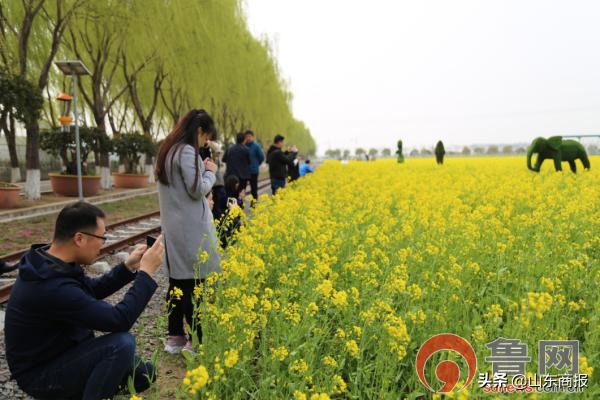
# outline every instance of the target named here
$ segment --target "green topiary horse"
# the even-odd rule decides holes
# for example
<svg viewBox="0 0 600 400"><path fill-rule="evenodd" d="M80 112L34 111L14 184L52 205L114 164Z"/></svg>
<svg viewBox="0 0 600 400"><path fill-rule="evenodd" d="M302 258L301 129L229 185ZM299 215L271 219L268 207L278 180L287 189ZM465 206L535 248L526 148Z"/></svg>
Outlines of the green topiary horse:
<svg viewBox="0 0 600 400"><path fill-rule="evenodd" d="M575 160L580 159L585 169L590 169L590 163L585 149L583 145L577 141L573 140L563 140L561 136L555 136L547 139L542 137L534 139L528 150L527 157L527 166L531 171L539 172L542 164L545 159L553 159L556 171L562 171L561 163L567 161L572 171L576 174L576 167ZM533 153L537 153L538 155L535 165L532 168L531 161Z"/></svg>

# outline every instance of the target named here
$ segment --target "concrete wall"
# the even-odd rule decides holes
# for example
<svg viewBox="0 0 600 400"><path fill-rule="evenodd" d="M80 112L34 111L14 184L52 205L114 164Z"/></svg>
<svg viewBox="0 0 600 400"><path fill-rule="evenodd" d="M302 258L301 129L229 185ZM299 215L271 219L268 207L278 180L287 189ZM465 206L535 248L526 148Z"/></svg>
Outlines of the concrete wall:
<svg viewBox="0 0 600 400"><path fill-rule="evenodd" d="M10 159L5 137L0 138L0 181L9 181L11 176ZM48 173L62 170L61 169L61 162L59 158L52 157L44 151L40 151L41 179L48 179ZM17 146L16 144L22 178L24 179L26 175L25 161L26 139L24 136L17 136L16 138Z"/></svg>

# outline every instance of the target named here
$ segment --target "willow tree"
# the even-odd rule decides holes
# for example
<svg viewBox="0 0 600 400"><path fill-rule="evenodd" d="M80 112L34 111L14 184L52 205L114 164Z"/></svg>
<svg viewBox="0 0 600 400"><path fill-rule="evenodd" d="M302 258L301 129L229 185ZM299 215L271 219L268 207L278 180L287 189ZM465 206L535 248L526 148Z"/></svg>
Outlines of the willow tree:
<svg viewBox="0 0 600 400"><path fill-rule="evenodd" d="M2 3L2 17L5 26L12 27L4 31L5 35L3 39L4 52L11 55L12 65L18 75L34 83L41 92L46 88L51 67L68 25L73 18L77 10L89 0L24 0L20 1L10 0L10 7ZM25 189L26 197L30 199L40 199L39 121L37 118L25 124L27 134L26 143L26 164L27 172Z"/></svg>
<svg viewBox="0 0 600 400"><path fill-rule="evenodd" d="M277 133L282 133L306 154L311 154L316 148L310 132L304 124L294 118L291 105L292 96L287 83L282 77L269 40L251 36L240 0L180 0L176 2L157 0L117 2L110 0L12 0L10 9L0 4L0 36L3 46L0 52L0 63L15 68L15 73L32 77L38 88L46 89L47 119L53 125L56 113L51 99L62 83L63 88L68 80L49 68L55 55L82 59L93 75L80 81L81 93L86 105L81 114L84 124L88 119L105 133L139 130L156 141L159 135L169 130L188 109L202 107L213 115L225 139L246 128L252 129L263 142L268 141ZM37 133L39 126L37 121L28 125L28 166L37 166L37 179L39 183L39 159L37 155ZM106 154L96 156L104 175L108 175L108 158ZM77 9L81 18L71 18ZM35 175L28 174L28 180L35 181Z"/></svg>
<svg viewBox="0 0 600 400"><path fill-rule="evenodd" d="M89 4L82 8L82 17L70 25L66 46L78 60L82 60L91 72L91 79L79 79L79 90L92 115L95 125L101 131L100 135L108 136L107 129L107 115L116 102L127 92L128 85L118 80L119 65L118 60L125 38L125 27L127 23L127 17L107 1L97 1ZM101 177L101 185L104 190L112 187L108 152L95 153L96 164L99 168Z"/></svg>
<svg viewBox="0 0 600 400"><path fill-rule="evenodd" d="M41 113L44 102L40 89L20 76L15 76L0 70L0 130L4 131L7 141L11 165L11 183L20 180L20 172L16 150L15 136L16 134L16 121L26 124L38 119Z"/></svg>

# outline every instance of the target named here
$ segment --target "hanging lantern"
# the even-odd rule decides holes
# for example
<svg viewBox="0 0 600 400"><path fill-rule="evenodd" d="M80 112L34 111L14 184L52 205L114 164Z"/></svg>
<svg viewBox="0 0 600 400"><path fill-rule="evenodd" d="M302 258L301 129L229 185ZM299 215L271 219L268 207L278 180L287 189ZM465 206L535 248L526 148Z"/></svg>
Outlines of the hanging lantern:
<svg viewBox="0 0 600 400"><path fill-rule="evenodd" d="M72 98L73 97L66 93L62 93L56 98L63 103L62 112L59 120L61 124L63 132L68 132L70 128L71 123L73 122L73 118L70 114L70 110Z"/></svg>

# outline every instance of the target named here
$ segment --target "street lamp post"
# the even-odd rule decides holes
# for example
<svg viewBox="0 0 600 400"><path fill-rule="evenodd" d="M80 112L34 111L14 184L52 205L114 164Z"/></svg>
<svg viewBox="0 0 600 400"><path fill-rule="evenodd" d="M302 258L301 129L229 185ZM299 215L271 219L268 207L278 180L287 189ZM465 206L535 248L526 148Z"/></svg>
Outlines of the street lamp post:
<svg viewBox="0 0 600 400"><path fill-rule="evenodd" d="M81 165L80 144L80 139L78 122L77 93L77 80L79 75L90 75L90 71L86 67L80 60L65 60L63 61L56 61L55 64L65 75L74 77L73 78L74 117L76 140L76 152L77 172L78 192L79 200L84 201L83 193Z"/></svg>

